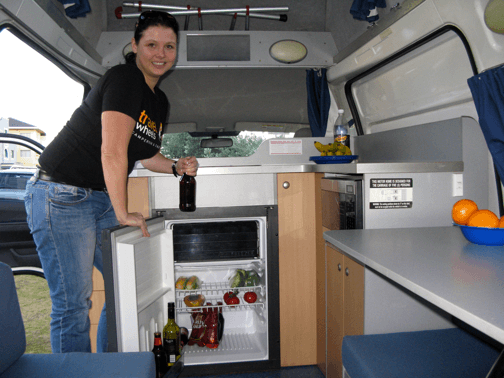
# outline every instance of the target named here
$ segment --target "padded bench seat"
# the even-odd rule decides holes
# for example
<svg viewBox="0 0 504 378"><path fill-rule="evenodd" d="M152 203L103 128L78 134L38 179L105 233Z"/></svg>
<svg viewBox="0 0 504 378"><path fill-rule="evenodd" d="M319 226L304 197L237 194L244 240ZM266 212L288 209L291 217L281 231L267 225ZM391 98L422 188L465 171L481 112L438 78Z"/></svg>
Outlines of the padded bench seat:
<svg viewBox="0 0 504 378"><path fill-rule="evenodd" d="M461 378L471 378L486 377L499 355L500 351L469 333L459 328L371 335L349 336L344 337L342 347L342 357L343 365L350 378L448 378L452 377Z"/></svg>
<svg viewBox="0 0 504 378"><path fill-rule="evenodd" d="M87 378L91 377L96 378L110 378L114 377L127 378L137 378L142 377L151 378L155 377L155 369L154 358L152 352L105 353L85 353L75 352L73 353L49 354L24 354L12 365L7 370L0 374L0 378L41 377L39 378L60 377Z"/></svg>
<svg viewBox="0 0 504 378"><path fill-rule="evenodd" d="M25 354L26 344L25 331L17 295L13 273L10 267L0 261L0 378L19 378L23 377L38 378L57 378L61 377L84 378L110 378L114 377L127 378L155 378L155 364L153 352L103 353L76 353L44 354Z"/></svg>

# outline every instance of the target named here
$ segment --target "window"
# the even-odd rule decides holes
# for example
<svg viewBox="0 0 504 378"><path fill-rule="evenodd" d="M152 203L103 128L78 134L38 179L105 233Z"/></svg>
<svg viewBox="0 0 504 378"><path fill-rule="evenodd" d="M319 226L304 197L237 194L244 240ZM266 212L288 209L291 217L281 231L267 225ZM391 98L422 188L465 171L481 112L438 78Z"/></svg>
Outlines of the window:
<svg viewBox="0 0 504 378"><path fill-rule="evenodd" d="M58 66L23 41L19 32L0 29L0 48L8 54L2 54L0 61L0 72L2 72L2 89L0 93L0 118L20 121L10 128L13 134L19 134L46 145L53 139L70 118L72 113L82 102L84 91L84 85L71 78ZM26 182L33 176L34 169L26 169L36 165L40 150L27 150L24 143L22 148L13 141L8 148L4 145L4 154L0 155L1 168L0 173L0 260L13 268L19 268L31 274L40 274L41 265L36 251L35 244L28 228L24 200ZM49 326L50 300L46 281L38 277L16 276L19 300L24 316L30 314L29 319L25 318L27 344L26 353L50 353ZM14 131L16 125L22 126L23 130ZM33 301L36 294L37 302Z"/></svg>
<svg viewBox="0 0 504 378"><path fill-rule="evenodd" d="M0 63L0 72L6 72L10 74L2 76L2 91L0 91L0 118L7 119L11 118L33 127L33 131L24 130L19 134L35 140L41 140L42 144L47 145L57 134L70 118L74 110L81 104L84 93L84 86L70 77L55 64L17 37L22 35L14 30L1 29L0 34L0 48L9 54L3 54ZM45 140L39 138L34 135L39 131L46 133Z"/></svg>

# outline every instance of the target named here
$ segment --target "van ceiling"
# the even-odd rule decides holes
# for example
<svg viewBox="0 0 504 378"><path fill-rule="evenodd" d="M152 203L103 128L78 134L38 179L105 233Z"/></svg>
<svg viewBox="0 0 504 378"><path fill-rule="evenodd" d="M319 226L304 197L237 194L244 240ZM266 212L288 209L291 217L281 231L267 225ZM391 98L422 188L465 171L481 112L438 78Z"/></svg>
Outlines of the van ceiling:
<svg viewBox="0 0 504 378"><path fill-rule="evenodd" d="M197 131L204 131L209 127L217 127L232 131L236 122L252 122L308 124L305 68L291 68L282 69L232 69L231 68L206 70L201 69L175 70L160 81L160 87L168 95L171 105L171 115L168 122L172 124L195 123ZM300 1L296 0L271 1L257 0L253 2L232 0L216 0L211 2L200 0L150 0L144 3L176 6L208 9L213 8L218 9L242 7L249 5L253 7L289 7L287 22L255 18L249 19L250 31L287 31L330 32L336 45L336 50L340 51L366 30L368 23L354 20L350 13L351 1L327 0ZM86 35L86 39L96 46L99 36L96 32L103 31L112 32L121 31L133 32L136 19L118 19L115 14L117 8L122 7L122 13L138 13L138 9L131 7L123 7L123 0L90 0L92 11L85 18L72 21L77 28ZM231 17L226 15L203 15L203 31L226 31L230 29ZM198 16L190 16L188 31L198 31ZM235 26L236 31L245 30L245 17L239 17ZM182 30L185 23L185 16L176 16ZM90 24L96 25L94 29L90 28ZM379 12L385 14L388 9Z"/></svg>

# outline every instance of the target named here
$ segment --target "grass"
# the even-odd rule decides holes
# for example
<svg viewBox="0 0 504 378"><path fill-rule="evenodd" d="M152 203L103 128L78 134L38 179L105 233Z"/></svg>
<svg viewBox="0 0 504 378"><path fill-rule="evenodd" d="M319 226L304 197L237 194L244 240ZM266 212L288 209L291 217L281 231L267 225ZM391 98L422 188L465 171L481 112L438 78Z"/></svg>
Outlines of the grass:
<svg viewBox="0 0 504 378"><path fill-rule="evenodd" d="M40 277L29 275L15 275L15 282L25 328L26 338L26 353L34 354L35 353L51 353L50 340L50 322L51 302L49 294L49 290L46 280Z"/></svg>

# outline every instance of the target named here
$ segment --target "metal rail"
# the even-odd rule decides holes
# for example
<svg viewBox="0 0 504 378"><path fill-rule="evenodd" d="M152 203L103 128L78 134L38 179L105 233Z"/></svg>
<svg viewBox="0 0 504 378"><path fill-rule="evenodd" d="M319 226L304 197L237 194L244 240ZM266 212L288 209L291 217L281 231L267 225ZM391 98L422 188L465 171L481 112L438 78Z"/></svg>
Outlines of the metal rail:
<svg viewBox="0 0 504 378"><path fill-rule="evenodd" d="M289 12L289 7L261 7L239 8L213 9L202 9L200 8L188 9L188 7L175 6L129 2L123 2L123 7L132 7L140 9L149 9L170 11L170 14L174 15L197 15L199 16L205 14L220 14L232 16L237 15L237 16L246 17L269 19L287 22L287 16L283 14L281 15L272 15L257 13L255 12ZM122 13L122 9L120 7L116 9L116 17L120 19L123 18L138 18L141 12L133 13Z"/></svg>

